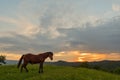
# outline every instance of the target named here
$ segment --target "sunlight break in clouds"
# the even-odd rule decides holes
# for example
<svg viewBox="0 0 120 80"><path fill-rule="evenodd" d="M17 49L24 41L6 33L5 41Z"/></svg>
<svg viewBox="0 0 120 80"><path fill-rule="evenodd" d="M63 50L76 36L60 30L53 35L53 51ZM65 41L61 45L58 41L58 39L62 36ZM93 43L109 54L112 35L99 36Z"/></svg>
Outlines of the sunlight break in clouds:
<svg viewBox="0 0 120 80"><path fill-rule="evenodd" d="M84 62L82 61L86 61L90 62L95 61L108 60L119 60L120 56L119 53L108 53L110 54L106 53L80 53L79 57L78 57L77 61Z"/></svg>
<svg viewBox="0 0 120 80"><path fill-rule="evenodd" d="M108 53L110 54L106 53L83 53L79 51L63 51L65 52L61 52L57 53L54 55L56 59L54 60L62 60L71 62L78 61L76 62L80 62L89 61L87 62L95 61L108 60L119 60L120 56L119 53Z"/></svg>

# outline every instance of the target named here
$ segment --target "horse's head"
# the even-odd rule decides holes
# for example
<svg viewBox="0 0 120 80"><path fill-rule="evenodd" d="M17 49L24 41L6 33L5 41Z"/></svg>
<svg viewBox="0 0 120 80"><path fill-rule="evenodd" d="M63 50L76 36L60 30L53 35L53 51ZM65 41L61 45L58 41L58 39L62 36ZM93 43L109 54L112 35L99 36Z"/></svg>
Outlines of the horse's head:
<svg viewBox="0 0 120 80"><path fill-rule="evenodd" d="M52 60L53 60L53 52L46 52L48 53L48 57Z"/></svg>

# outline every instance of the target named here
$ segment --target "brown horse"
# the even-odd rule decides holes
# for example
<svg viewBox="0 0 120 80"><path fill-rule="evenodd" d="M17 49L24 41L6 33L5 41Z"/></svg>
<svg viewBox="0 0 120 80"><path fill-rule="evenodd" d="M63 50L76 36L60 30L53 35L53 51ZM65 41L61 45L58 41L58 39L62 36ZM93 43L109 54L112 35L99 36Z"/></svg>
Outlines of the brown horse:
<svg viewBox="0 0 120 80"><path fill-rule="evenodd" d="M31 53L24 55L22 55L20 59L17 67L19 68L23 58L23 63L21 67L21 73L23 68L27 71L25 72L28 72L28 69L26 67L28 63L35 64L40 63L39 69L39 73L43 73L43 64L46 58L49 57L52 61L53 59L53 52L44 52L46 53L42 53L37 55L29 54Z"/></svg>

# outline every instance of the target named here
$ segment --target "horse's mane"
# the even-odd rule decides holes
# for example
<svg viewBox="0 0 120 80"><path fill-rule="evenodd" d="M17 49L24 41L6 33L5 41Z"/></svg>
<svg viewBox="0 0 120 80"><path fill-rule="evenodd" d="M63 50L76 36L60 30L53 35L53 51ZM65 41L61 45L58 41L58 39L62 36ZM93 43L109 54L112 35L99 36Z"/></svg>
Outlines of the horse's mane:
<svg viewBox="0 0 120 80"><path fill-rule="evenodd" d="M37 55L46 54L52 54L53 56L53 52L46 52L44 53L40 53Z"/></svg>

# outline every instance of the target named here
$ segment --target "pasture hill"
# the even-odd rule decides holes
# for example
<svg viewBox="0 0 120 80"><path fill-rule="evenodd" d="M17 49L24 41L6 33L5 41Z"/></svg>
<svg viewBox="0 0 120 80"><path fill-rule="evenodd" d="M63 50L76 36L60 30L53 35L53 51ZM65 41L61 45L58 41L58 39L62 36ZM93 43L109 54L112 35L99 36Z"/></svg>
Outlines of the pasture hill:
<svg viewBox="0 0 120 80"><path fill-rule="evenodd" d="M18 70L17 65L1 65L0 68L0 80L120 80L120 75L116 75L114 74L101 71L94 70L92 69L80 68L72 67L62 66L48 65L44 65L44 72L43 74L39 74L38 71L38 69L39 65L29 65L27 66L29 71L27 74L24 70L22 73L21 73L19 69Z"/></svg>

